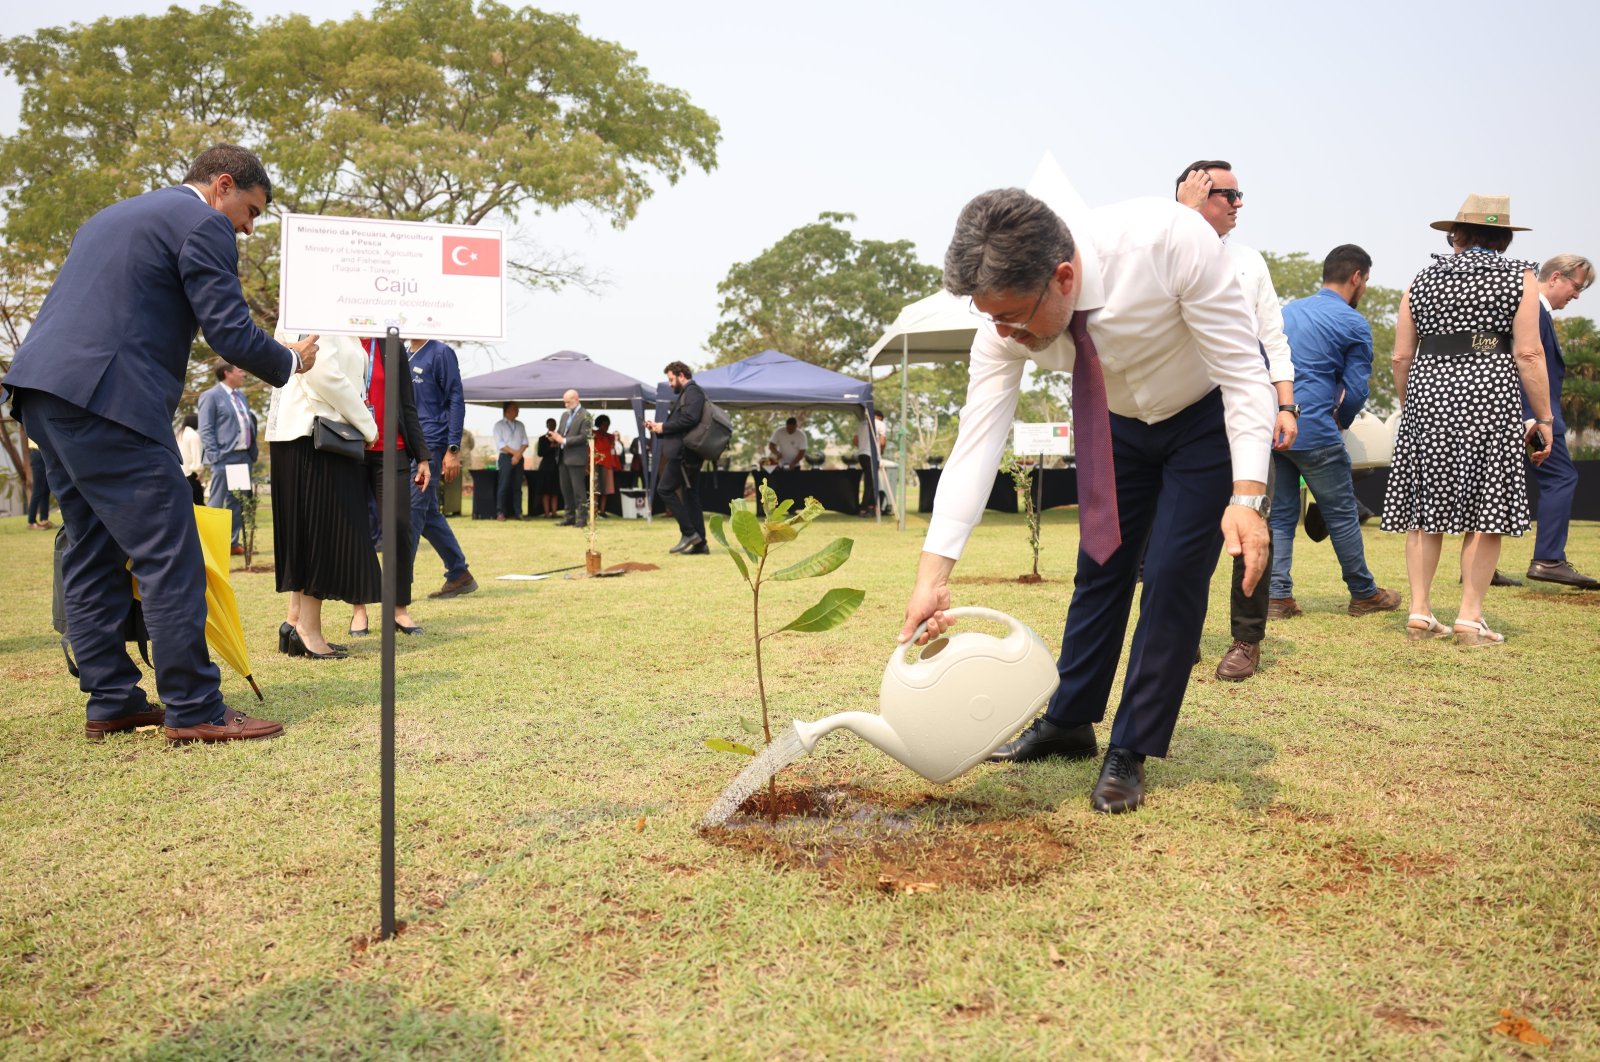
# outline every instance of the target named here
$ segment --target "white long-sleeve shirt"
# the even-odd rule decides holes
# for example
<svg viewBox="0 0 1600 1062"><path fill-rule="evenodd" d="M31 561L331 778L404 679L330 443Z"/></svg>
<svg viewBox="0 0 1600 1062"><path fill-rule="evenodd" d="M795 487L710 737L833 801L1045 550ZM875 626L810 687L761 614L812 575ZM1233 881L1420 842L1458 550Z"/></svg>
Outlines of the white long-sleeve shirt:
<svg viewBox="0 0 1600 1062"><path fill-rule="evenodd" d="M1068 218L1077 245L1082 276L1077 308L1088 311L1087 324L1103 368L1110 412L1154 424L1174 416L1220 386L1235 480L1266 481L1277 404L1233 260L1212 228L1196 212L1173 201L1153 198L1132 200L1091 211L1081 219ZM1076 350L1068 334L1036 354L982 323L972 345L968 398L961 414L959 435L942 475L924 551L957 559L986 504L1017 406L1024 370L1030 358L1043 369L1071 372Z"/></svg>
<svg viewBox="0 0 1600 1062"><path fill-rule="evenodd" d="M1292 381L1294 377L1291 348L1283 328L1282 305L1273 286L1266 260L1257 250L1235 242L1230 238L1224 243L1237 268L1241 288L1253 318L1255 333L1267 354L1269 379L1274 383Z"/></svg>

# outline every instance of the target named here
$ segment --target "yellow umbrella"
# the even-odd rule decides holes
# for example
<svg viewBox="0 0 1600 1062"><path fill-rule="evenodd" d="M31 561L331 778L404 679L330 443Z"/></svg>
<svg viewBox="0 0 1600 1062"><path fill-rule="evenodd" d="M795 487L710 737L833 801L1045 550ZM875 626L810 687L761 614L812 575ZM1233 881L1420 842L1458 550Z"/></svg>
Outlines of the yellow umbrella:
<svg viewBox="0 0 1600 1062"><path fill-rule="evenodd" d="M207 643L217 656L248 681L260 701L265 699L251 672L238 606L229 578L232 512L228 509L194 506L195 516L205 567L207 616L205 630ZM138 582L134 578L133 593L139 599Z"/></svg>

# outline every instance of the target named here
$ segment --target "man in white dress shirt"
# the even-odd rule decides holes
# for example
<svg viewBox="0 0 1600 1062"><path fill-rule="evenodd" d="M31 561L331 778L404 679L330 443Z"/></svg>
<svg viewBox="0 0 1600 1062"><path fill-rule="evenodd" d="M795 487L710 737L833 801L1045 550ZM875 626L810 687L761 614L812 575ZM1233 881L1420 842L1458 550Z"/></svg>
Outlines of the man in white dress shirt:
<svg viewBox="0 0 1600 1062"><path fill-rule="evenodd" d="M1140 616L1131 645L1123 694L1090 806L1105 813L1131 811L1144 801L1144 758L1166 755L1204 622L1210 578L1222 547L1245 560L1247 593L1263 576L1269 539L1265 495L1276 402L1232 262L1214 232L1197 213L1170 200L1141 199L1086 212L1067 202L1049 205L1017 188L981 194L963 209L945 259L944 287L969 298L981 322L971 352L969 391L958 437L944 471L900 638L907 641L925 620L929 638L949 628L949 575L984 507L1010 428L1028 360L1050 370L1072 370L1077 352L1067 330L1080 310L1105 381L1118 545L1081 550L1058 663L1061 682L1045 714L993 757L1011 762L1048 757L1091 758L1099 753L1092 725L1104 718L1121 652L1143 547L1148 539ZM1094 426L1078 423L1080 498L1085 494L1085 446ZM1103 526L1109 501L1092 512L1080 511L1081 535Z"/></svg>
<svg viewBox="0 0 1600 1062"><path fill-rule="evenodd" d="M1293 391L1294 372L1290 347L1284 332L1281 305L1262 254L1232 238L1244 196L1228 161L1202 160L1190 164L1175 181L1176 199L1200 214L1223 241L1235 265L1245 300L1252 313L1255 334L1265 355L1269 377L1277 394L1278 410L1273 436L1273 450L1289 449L1297 437L1299 409ZM1242 593L1243 559L1234 559L1230 603L1231 644L1214 672L1220 681L1242 681L1253 676L1258 669L1270 604L1267 580L1260 580L1253 594Z"/></svg>
<svg viewBox="0 0 1600 1062"><path fill-rule="evenodd" d="M792 469L801 468L810 443L804 431L799 429L797 419L791 416L786 421L784 428L775 431L769 442L769 454L779 468Z"/></svg>

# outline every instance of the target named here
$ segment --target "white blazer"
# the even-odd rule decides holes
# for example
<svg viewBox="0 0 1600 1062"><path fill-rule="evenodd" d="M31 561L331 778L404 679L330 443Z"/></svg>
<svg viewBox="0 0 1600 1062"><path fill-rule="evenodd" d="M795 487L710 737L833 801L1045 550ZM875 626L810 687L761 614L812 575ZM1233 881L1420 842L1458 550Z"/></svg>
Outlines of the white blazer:
<svg viewBox="0 0 1600 1062"><path fill-rule="evenodd" d="M311 435L314 417L321 416L349 424L358 429L369 444L377 439L378 428L362 392L366 361L366 354L358 338L346 336L328 336L319 340L319 350L312 368L306 372L292 375L288 383L278 391L274 417L268 426L268 441L285 442ZM297 338L280 331L275 338L286 343Z"/></svg>

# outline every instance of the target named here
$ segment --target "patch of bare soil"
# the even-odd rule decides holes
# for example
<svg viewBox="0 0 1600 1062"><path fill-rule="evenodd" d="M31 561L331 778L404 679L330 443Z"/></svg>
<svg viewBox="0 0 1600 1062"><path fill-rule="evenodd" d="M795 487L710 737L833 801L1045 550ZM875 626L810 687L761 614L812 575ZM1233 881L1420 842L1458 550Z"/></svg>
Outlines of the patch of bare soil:
<svg viewBox="0 0 1600 1062"><path fill-rule="evenodd" d="M1032 573L1028 573L1017 577L993 576L955 576L950 579L950 583L968 585L999 585L1032 584L1049 582L1042 576L1037 576Z"/></svg>
<svg viewBox="0 0 1600 1062"><path fill-rule="evenodd" d="M853 786L779 790L775 805L766 791L753 796L725 826L706 830L702 835L720 847L764 857L782 869L815 872L827 886L848 890L871 890L889 894L909 894L959 888L980 890L1038 881L1067 860L1073 847L1040 822L1026 819L985 819L983 806L925 796L907 802Z"/></svg>
<svg viewBox="0 0 1600 1062"><path fill-rule="evenodd" d="M248 566L244 566L233 570L253 574L270 573L274 571L274 564L253 564Z"/></svg>
<svg viewBox="0 0 1600 1062"><path fill-rule="evenodd" d="M604 574L619 574L627 572L642 572L659 570L659 566L655 564L636 562L625 562L602 569Z"/></svg>

